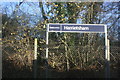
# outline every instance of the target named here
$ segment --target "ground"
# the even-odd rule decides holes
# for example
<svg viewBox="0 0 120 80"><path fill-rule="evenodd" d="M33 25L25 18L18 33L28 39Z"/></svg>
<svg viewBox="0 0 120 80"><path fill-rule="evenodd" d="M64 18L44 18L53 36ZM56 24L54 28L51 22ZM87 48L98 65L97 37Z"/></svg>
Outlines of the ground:
<svg viewBox="0 0 120 80"><path fill-rule="evenodd" d="M33 77L42 78L105 78L105 69L95 70L83 70L75 69L68 71L59 71L55 69L48 67L50 68L46 70L45 67L38 67L35 74L35 71L31 70L27 69L29 68L25 68L19 69L14 67L11 63L5 62L3 64L2 74L3 72L2 77L5 78L35 78ZM117 68L111 68L110 73L110 78L120 78L120 69L116 67Z"/></svg>

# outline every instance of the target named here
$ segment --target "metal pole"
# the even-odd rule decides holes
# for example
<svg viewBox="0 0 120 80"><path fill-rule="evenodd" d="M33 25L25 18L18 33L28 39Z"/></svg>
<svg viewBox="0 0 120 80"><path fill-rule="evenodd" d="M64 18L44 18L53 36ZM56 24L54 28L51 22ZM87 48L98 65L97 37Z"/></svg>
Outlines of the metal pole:
<svg viewBox="0 0 120 80"><path fill-rule="evenodd" d="M47 26L46 37L46 59L48 59L48 34L49 36L48 32L49 34L48 29L48 24Z"/></svg>
<svg viewBox="0 0 120 80"><path fill-rule="evenodd" d="M108 45L107 32L107 25L105 25L105 78L108 78L106 79L110 78L109 63L108 52Z"/></svg>
<svg viewBox="0 0 120 80"><path fill-rule="evenodd" d="M108 51L107 44L107 26L105 24L105 58L107 62L107 55Z"/></svg>
<svg viewBox="0 0 120 80"><path fill-rule="evenodd" d="M34 43L34 57L33 64L34 74L34 78L37 78L37 38L35 38Z"/></svg>
<svg viewBox="0 0 120 80"><path fill-rule="evenodd" d="M46 66L46 79L48 75L48 43L49 31L49 24L47 25L46 38L46 64L45 62Z"/></svg>

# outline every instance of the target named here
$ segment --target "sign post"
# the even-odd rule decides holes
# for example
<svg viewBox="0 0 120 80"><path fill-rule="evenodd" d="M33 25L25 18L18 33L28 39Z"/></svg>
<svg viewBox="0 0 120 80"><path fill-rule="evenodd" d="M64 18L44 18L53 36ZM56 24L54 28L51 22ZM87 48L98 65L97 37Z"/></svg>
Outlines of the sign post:
<svg viewBox="0 0 120 80"><path fill-rule="evenodd" d="M47 30L49 30L48 26L49 28L49 24L47 25L46 38L46 60L45 65L46 63L46 77L47 79L48 71L48 43L49 33L48 35L49 31Z"/></svg>
<svg viewBox="0 0 120 80"><path fill-rule="evenodd" d="M47 45L46 50L46 59L48 59L48 39L49 33L48 35L49 31L48 32L49 28L47 28L46 35L46 47ZM46 26L49 27L49 25Z"/></svg>
<svg viewBox="0 0 120 80"><path fill-rule="evenodd" d="M109 52L109 44L107 36L107 26L105 24L105 67L106 65L105 70L105 78L110 78L110 65L109 64L110 62L109 57L110 59Z"/></svg>
<svg viewBox="0 0 120 80"><path fill-rule="evenodd" d="M52 23L47 25L46 38L46 45L48 46L48 38L49 32L62 32L77 33L105 33L105 58L106 62L105 60L106 67L106 71L105 69L106 73L105 71L106 74L106 78L109 78L109 75L108 74L110 73L108 69L109 69L109 64L108 64L110 60L109 52L108 47L107 31L107 25L101 24L56 24ZM47 46L46 49L46 59L48 59L48 48Z"/></svg>

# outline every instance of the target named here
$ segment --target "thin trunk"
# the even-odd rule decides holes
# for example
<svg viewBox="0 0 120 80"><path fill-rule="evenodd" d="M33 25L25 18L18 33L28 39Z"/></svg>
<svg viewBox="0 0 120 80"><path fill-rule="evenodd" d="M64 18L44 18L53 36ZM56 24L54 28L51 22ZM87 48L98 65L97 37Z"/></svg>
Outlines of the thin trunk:
<svg viewBox="0 0 120 80"><path fill-rule="evenodd" d="M65 53L67 66L67 70L68 72L70 67L69 66L68 53L67 47L66 38L67 37L65 33L64 37L65 39Z"/></svg>

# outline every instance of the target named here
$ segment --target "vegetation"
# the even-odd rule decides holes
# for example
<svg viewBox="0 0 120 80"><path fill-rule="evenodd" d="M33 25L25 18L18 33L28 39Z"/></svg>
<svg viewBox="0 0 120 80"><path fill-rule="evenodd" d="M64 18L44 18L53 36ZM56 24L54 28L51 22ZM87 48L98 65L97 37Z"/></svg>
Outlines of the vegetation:
<svg viewBox="0 0 120 80"><path fill-rule="evenodd" d="M119 20L119 10L118 12L119 5L118 7L119 2L113 3L115 2L81 2L83 3L75 2L20 2L18 3L13 2L9 3L1 3L3 4L2 8L3 10L1 14L2 14L2 43L3 64L6 64L3 62L8 62L13 64L13 65L19 69L27 68L32 71L33 62L34 58L34 39L37 38L38 40L38 66L41 66L46 67L44 66L45 60L45 49L46 43L45 45L46 39L45 41L46 29L46 25L49 23L69 23L90 24L107 24L108 28L108 36L110 40L111 51L110 56L111 54L111 66L118 67L120 56L119 46L116 44L120 42L118 39L119 33L118 34ZM104 34L96 33L79 33L81 34L75 33L50 33L49 36L49 55L48 64L50 67L55 69L59 71L64 71L68 69L71 70L75 69L75 70L79 69L80 70L103 69L105 65L104 64L105 59L104 52Z"/></svg>

